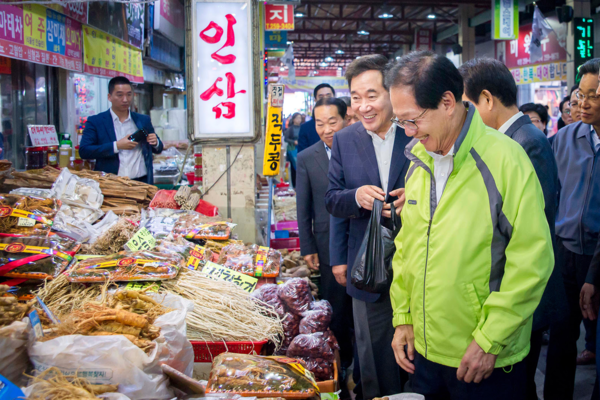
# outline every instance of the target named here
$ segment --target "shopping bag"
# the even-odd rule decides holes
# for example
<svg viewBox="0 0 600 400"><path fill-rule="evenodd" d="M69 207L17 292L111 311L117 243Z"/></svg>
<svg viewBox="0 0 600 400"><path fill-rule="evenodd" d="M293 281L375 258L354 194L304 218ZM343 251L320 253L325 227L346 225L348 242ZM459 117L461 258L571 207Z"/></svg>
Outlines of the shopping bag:
<svg viewBox="0 0 600 400"><path fill-rule="evenodd" d="M374 200L373 208L366 232L351 271L351 282L357 288L372 293L383 293L389 290L393 276L391 263L395 250L394 240L401 226L400 219L396 214L394 205L391 203L392 225L392 229L389 229L381 224L381 215L383 207L383 202L379 200Z"/></svg>

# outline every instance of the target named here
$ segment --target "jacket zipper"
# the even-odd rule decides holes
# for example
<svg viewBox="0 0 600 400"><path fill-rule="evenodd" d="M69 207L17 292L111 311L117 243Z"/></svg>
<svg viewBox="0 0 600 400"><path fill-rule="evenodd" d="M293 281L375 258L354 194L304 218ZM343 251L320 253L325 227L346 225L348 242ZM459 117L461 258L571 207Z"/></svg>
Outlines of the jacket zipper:
<svg viewBox="0 0 600 400"><path fill-rule="evenodd" d="M425 302L426 279L428 260L429 243L430 235L430 230L431 228L433 215L431 215L429 222L427 233L427 242L426 259L424 275L423 292L423 328L424 332L425 352L425 359L427 356L427 351L428 345L427 347L426 332L426 325Z"/></svg>

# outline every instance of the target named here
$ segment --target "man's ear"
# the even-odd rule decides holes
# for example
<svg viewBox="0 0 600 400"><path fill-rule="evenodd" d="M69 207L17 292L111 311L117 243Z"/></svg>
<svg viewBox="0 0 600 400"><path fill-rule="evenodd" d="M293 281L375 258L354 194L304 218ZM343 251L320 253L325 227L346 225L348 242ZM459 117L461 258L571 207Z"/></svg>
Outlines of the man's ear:
<svg viewBox="0 0 600 400"><path fill-rule="evenodd" d="M485 89L481 92L480 96L478 104L479 104L487 108L488 112L492 110L494 106L494 99L493 95L487 90Z"/></svg>

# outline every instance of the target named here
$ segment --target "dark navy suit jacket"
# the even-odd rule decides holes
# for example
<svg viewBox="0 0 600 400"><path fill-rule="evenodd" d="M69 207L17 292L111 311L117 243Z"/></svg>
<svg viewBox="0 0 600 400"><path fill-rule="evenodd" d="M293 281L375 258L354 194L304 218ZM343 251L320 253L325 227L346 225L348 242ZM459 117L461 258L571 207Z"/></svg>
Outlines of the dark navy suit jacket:
<svg viewBox="0 0 600 400"><path fill-rule="evenodd" d="M326 197L326 206L331 215L338 218L347 218L348 222L341 220L336 221L332 219L330 229L330 262L331 266L348 264L347 279L347 293L354 298L367 302L375 302L380 295L362 291L352 286L350 276L356 256L365 234L371 213L372 212L358 207L355 199L357 188L366 185L373 185L381 188L378 165L371 137L361 123L356 123L335 134L328 174L329 180L329 185ZM388 193L393 190L404 187L406 174L409 166L409 162L404 155L404 150L410 139L405 134L403 128L397 127L395 137L388 183ZM396 199L386 199L388 203Z"/></svg>
<svg viewBox="0 0 600 400"><path fill-rule="evenodd" d="M82 159L87 159L96 160L95 170L114 174L118 174L119 168L119 153L115 154L113 143L117 140L111 113L107 110L94 116L89 117L86 123L82 138L80 144L79 152ZM147 183L154 184L153 176L152 153L160 154L163 149L163 142L158 137L158 145L154 148L146 141L141 142L142 152L147 170ZM139 129L144 128L150 133L155 133L149 117L135 112L130 112L133 122Z"/></svg>
<svg viewBox="0 0 600 400"><path fill-rule="evenodd" d="M316 123L314 117L311 120L301 125L298 137L298 144L296 147L298 153L310 147L321 140L316 130Z"/></svg>

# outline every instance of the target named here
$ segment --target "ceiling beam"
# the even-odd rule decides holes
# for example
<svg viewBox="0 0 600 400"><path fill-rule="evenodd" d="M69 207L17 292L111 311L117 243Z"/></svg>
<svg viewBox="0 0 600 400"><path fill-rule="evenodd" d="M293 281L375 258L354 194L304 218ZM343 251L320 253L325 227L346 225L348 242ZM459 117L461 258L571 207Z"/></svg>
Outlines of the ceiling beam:
<svg viewBox="0 0 600 400"><path fill-rule="evenodd" d="M333 20L340 21L356 21L363 22L361 21L376 22L413 22L432 23L436 21L435 19L431 19L423 18L419 19L411 18L410 19L406 18L404 19L399 17L386 19L376 18L350 17L312 17L310 18L306 18L315 21L329 21ZM453 20L448 20L444 17L443 21L447 21L451 23L455 23L458 21L456 18Z"/></svg>
<svg viewBox="0 0 600 400"><path fill-rule="evenodd" d="M455 7L461 4L473 4L487 8L491 5L489 0L451 0L447 1L439 0L407 0L409 1L401 0L390 0L386 1L377 1L369 2L369 5L374 6L382 6L384 3L389 6L422 6L451 7ZM328 4L354 4L365 5L365 0L302 0L302 4L317 4L321 5ZM525 0L529 2L534 0Z"/></svg>
<svg viewBox="0 0 600 400"><path fill-rule="evenodd" d="M319 29L302 29L292 31L296 34L309 34L313 35L317 34L322 35L338 35L355 34L357 29L339 29L335 30ZM365 36L382 35L411 35L414 33L410 30L400 30L382 31L378 31L370 30L370 35Z"/></svg>

